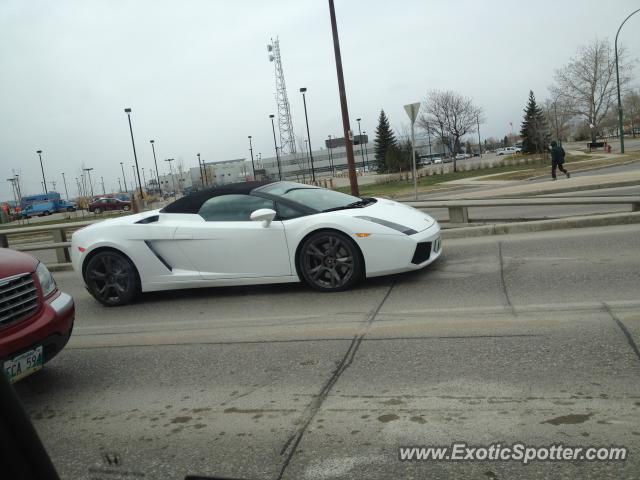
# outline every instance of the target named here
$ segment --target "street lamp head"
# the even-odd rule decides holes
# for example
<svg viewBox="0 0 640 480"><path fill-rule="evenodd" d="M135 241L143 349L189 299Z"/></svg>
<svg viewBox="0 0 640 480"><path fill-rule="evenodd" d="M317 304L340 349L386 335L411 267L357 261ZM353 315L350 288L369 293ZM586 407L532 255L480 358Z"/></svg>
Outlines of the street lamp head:
<svg viewBox="0 0 640 480"><path fill-rule="evenodd" d="M356 121L359 122L361 121L361 118L357 118Z"/></svg>
<svg viewBox="0 0 640 480"><path fill-rule="evenodd" d="M270 114L269 117L270 118L274 118L274 114Z"/></svg>
<svg viewBox="0 0 640 480"><path fill-rule="evenodd" d="M130 113L132 111L131 108L125 108L124 111L126 113Z"/></svg>
<svg viewBox="0 0 640 480"><path fill-rule="evenodd" d="M37 150L37 153L40 154L42 153L42 150Z"/></svg>
<svg viewBox="0 0 640 480"><path fill-rule="evenodd" d="M149 143L152 143L153 145L154 141L153 139L149 141L151 142Z"/></svg>
<svg viewBox="0 0 640 480"><path fill-rule="evenodd" d="M250 139L253 137L250 135L247 137Z"/></svg>
<svg viewBox="0 0 640 480"><path fill-rule="evenodd" d="M305 91L306 93L307 89L306 87L302 87L301 89L300 87L300 92L304 93Z"/></svg>

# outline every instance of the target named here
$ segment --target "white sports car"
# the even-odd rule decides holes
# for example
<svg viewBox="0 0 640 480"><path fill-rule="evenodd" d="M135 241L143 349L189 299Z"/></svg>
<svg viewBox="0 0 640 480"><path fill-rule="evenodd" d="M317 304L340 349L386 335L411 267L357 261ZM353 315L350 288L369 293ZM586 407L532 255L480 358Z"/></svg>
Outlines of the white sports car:
<svg viewBox="0 0 640 480"><path fill-rule="evenodd" d="M303 281L319 291L334 291L347 289L360 279L419 269L436 260L441 254L440 227L432 217L411 207L383 198L360 198L328 189L283 181L270 183L252 182L233 184L201 191L177 200L161 209L103 221L77 231L72 236L72 260L74 269L98 301L109 306L127 304L140 292L200 287L260 284Z"/></svg>

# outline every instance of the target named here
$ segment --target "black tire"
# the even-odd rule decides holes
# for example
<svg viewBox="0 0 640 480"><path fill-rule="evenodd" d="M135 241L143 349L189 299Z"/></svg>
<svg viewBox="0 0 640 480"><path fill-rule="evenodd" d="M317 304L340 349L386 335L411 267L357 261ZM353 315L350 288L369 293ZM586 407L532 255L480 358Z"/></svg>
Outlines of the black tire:
<svg viewBox="0 0 640 480"><path fill-rule="evenodd" d="M121 306L129 303L136 297L140 290L140 282L136 268L129 258L117 251L109 250L100 252L90 258L84 270L84 277L89 293L99 302L107 306Z"/></svg>
<svg viewBox="0 0 640 480"><path fill-rule="evenodd" d="M99 208L95 208L94 211L95 214L99 214L103 211Z"/></svg>
<svg viewBox="0 0 640 480"><path fill-rule="evenodd" d="M344 290L348 289L361 279L363 270L363 261L359 250L355 243L347 236L337 231L321 230L307 237L301 245L298 252L298 269L303 280L311 287L319 291L331 292Z"/></svg>
<svg viewBox="0 0 640 480"><path fill-rule="evenodd" d="M125 205L124 207L123 205L123 210L125 211L129 211L131 207L129 205Z"/></svg>
<svg viewBox="0 0 640 480"><path fill-rule="evenodd" d="M49 216L51 213L47 210L46 209L43 213L43 216Z"/></svg>

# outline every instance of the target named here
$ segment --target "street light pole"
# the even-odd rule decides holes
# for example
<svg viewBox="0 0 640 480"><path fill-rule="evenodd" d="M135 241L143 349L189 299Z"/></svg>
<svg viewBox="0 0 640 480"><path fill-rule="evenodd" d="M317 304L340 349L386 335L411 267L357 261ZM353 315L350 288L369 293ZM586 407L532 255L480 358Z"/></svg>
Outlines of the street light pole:
<svg viewBox="0 0 640 480"><path fill-rule="evenodd" d="M617 44L618 40L618 36L622 27L630 17L636 13L640 12L640 9L637 9L626 17L619 27L616 34L615 41L615 54L616 72L617 90L618 112L618 123L620 135L620 145L621 153L625 153L624 146L624 137L623 114L622 104L621 100L620 83L619 73L618 56L618 49Z"/></svg>
<svg viewBox="0 0 640 480"><path fill-rule="evenodd" d="M118 176L119 191L122 192L122 187L120 178Z"/></svg>
<svg viewBox="0 0 640 480"><path fill-rule="evenodd" d="M334 0L328 0L329 6L332 30L334 49L334 54L335 58L341 108L344 134L350 183L351 194L355 196L359 196L359 190L357 180L351 135L345 84L342 65L340 48L334 4Z"/></svg>
<svg viewBox="0 0 640 480"><path fill-rule="evenodd" d="M127 185L126 178L123 166L123 162L120 162L122 171L123 178L123 182L125 191L128 191Z"/></svg>
<svg viewBox="0 0 640 480"><path fill-rule="evenodd" d="M158 167L157 164L156 155L154 145L155 141L154 140L150 140L151 146L152 146L154 161L156 172L156 178L160 195L162 195L162 191L160 186L159 173Z"/></svg>
<svg viewBox="0 0 640 480"><path fill-rule="evenodd" d="M254 182L256 180L255 167L253 152L252 145L252 137L250 134L248 137L249 141L251 158L253 174L253 178Z"/></svg>
<svg viewBox="0 0 640 480"><path fill-rule="evenodd" d="M362 133L365 137L365 151L366 163L369 164L368 153L368 140L367 133L368 132L364 131Z"/></svg>
<svg viewBox="0 0 640 480"><path fill-rule="evenodd" d="M201 181L202 188L204 189L205 186L204 181L203 173L203 169L200 157L200 153L197 153L198 163Z"/></svg>
<svg viewBox="0 0 640 480"><path fill-rule="evenodd" d="M307 132L307 136L309 148L309 155L311 163L312 180L315 185L315 181L316 183L315 174L314 163L312 149L310 140L309 125L307 112L306 99L306 94L307 88L303 86L300 90L301 94L302 92L305 115L306 126Z"/></svg>
<svg viewBox="0 0 640 480"><path fill-rule="evenodd" d="M361 118L357 118L359 133L359 141L361 153L362 162L363 166L363 174L366 167L365 165L364 154L362 147L362 137L361 126L360 121L361 123Z"/></svg>
<svg viewBox="0 0 640 480"><path fill-rule="evenodd" d="M140 200L143 201L144 199L140 178L140 174L138 166L137 156L135 146L134 138L132 129L131 118L130 119L131 108L125 108L124 110L127 114L131 137L134 156L135 166L135 170L137 174L137 180L139 188Z"/></svg>
<svg viewBox="0 0 640 480"><path fill-rule="evenodd" d="M91 191L91 195L93 199L94 196L93 186L90 173L93 169L94 168L83 168L84 171L88 172L89 183L90 185Z"/></svg>
<svg viewBox="0 0 640 480"><path fill-rule="evenodd" d="M147 183L145 175L144 167L142 167L142 172L144 185L145 191L147 187Z"/></svg>
<svg viewBox="0 0 640 480"><path fill-rule="evenodd" d="M328 138L329 142L328 144L329 154L330 166L332 175L333 177L334 171L334 167L332 153L332 147L331 136L329 133Z"/></svg>
<svg viewBox="0 0 640 480"><path fill-rule="evenodd" d="M274 120L274 115L272 114L268 116L271 119L272 127L273 134L274 144L276 155L278 170L279 178L280 182L282 179L282 175L280 161L275 133Z"/></svg>
<svg viewBox="0 0 640 480"><path fill-rule="evenodd" d="M63 183L64 185L66 197L67 200L69 200L69 196L66 183L65 174L66 173L62 172Z"/></svg>
<svg viewBox="0 0 640 480"><path fill-rule="evenodd" d="M172 169L172 164L171 162L175 160L172 158L168 159L165 159L166 162L169 162L170 168L170 173L171 175L173 188L174 198L176 197L176 193L175 180Z"/></svg>
<svg viewBox="0 0 640 480"><path fill-rule="evenodd" d="M43 168L42 157L42 150L37 150L37 155L38 153L40 161L42 176L43 180L43 184L45 196L47 193L47 188L44 170Z"/></svg>
<svg viewBox="0 0 640 480"><path fill-rule="evenodd" d="M106 192L104 184L104 179L101 175L100 179L101 177L101 182L103 191L103 195L106 195Z"/></svg>

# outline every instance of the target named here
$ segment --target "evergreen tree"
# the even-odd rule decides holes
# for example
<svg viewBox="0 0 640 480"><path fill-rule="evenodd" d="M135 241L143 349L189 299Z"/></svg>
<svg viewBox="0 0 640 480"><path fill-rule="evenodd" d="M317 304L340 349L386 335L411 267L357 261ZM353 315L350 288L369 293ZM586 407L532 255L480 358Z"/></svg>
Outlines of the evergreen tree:
<svg viewBox="0 0 640 480"><path fill-rule="evenodd" d="M376 137L374 142L375 156L379 173L380 172L387 172L390 170L390 166L387 161L387 155L391 147L397 146L397 142L394 134L391 128L387 117L383 109L380 111L379 120L376 130Z"/></svg>
<svg viewBox="0 0 640 480"><path fill-rule="evenodd" d="M509 143L509 140L507 135L505 135L502 142L503 146L502 144L503 147L507 147Z"/></svg>
<svg viewBox="0 0 640 480"><path fill-rule="evenodd" d="M522 148L522 153L539 153L544 151L547 146L549 135L543 109L537 105L533 91L530 91L527 105L524 111L525 115L521 126Z"/></svg>

